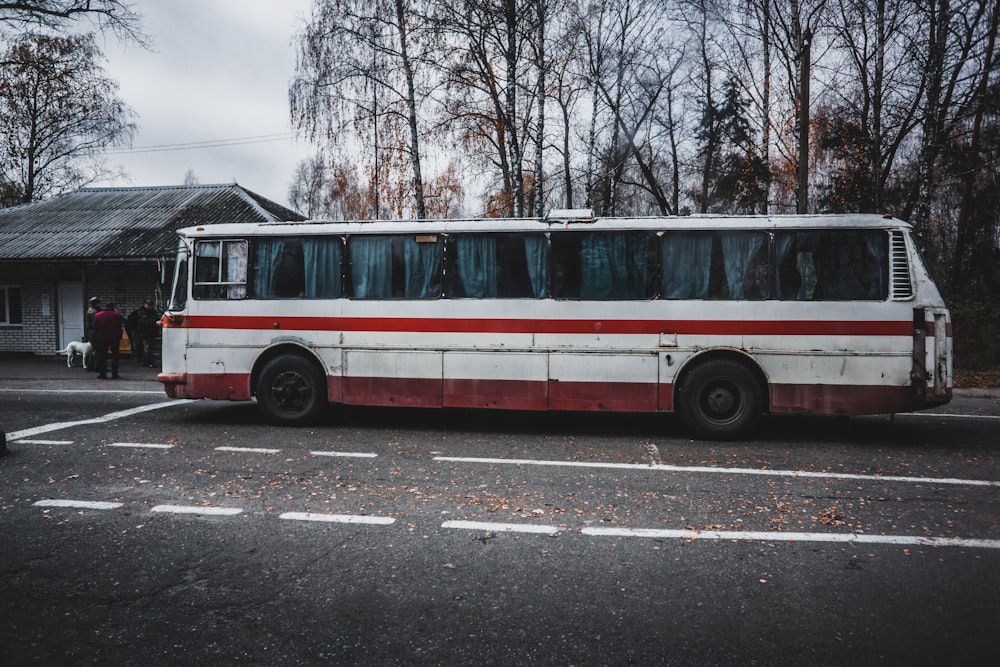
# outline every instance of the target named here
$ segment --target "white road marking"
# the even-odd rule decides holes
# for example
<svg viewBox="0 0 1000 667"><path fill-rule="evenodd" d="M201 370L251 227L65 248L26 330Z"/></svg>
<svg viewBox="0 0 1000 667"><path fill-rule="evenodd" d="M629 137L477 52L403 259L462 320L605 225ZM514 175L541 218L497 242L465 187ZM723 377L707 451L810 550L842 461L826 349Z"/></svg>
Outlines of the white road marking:
<svg viewBox="0 0 1000 667"><path fill-rule="evenodd" d="M309 453L315 456L338 457L369 458L376 458L378 455L374 453L350 452L317 451L313 451Z"/></svg>
<svg viewBox="0 0 1000 667"><path fill-rule="evenodd" d="M767 531L720 531L710 530L702 531L686 529L643 529L586 527L580 530L582 534L594 536L663 538L668 539L748 541L788 542L823 542L846 543L883 544L914 546L955 547L1000 549L1000 540L938 537L894 535L875 535L851 533L810 533Z"/></svg>
<svg viewBox="0 0 1000 667"><path fill-rule="evenodd" d="M998 420L1000 416L990 415L968 415L948 413L898 413L894 416L897 418L904 417L911 417L930 418L934 417L951 418Z"/></svg>
<svg viewBox="0 0 1000 667"><path fill-rule="evenodd" d="M280 453L281 449L267 448L255 448L241 447L221 446L215 448L215 451L228 452L256 453L269 454L275 454Z"/></svg>
<svg viewBox="0 0 1000 667"><path fill-rule="evenodd" d="M482 522L454 520L442 523L442 528L450 528L472 530L480 530L494 532L514 532L527 533L550 534L559 533L561 529L555 526Z"/></svg>
<svg viewBox="0 0 1000 667"><path fill-rule="evenodd" d="M114 412L94 418L75 421L54 423L13 432L7 434L8 440L12 441L54 431L77 426L104 423L154 410L190 403L193 400L185 399L174 400L151 404Z"/></svg>
<svg viewBox="0 0 1000 667"><path fill-rule="evenodd" d="M149 443L119 442L115 442L107 445L109 447L136 448L163 449L170 449L175 446L171 444Z"/></svg>
<svg viewBox="0 0 1000 667"><path fill-rule="evenodd" d="M161 505L157 505L150 510L153 512L161 512L183 514L216 515L234 515L239 514L243 511L242 508L229 508L217 507L195 506Z"/></svg>
<svg viewBox="0 0 1000 667"><path fill-rule="evenodd" d="M25 439L16 440L16 444L28 444L51 445L67 445L74 444L74 441L70 440L47 440Z"/></svg>
<svg viewBox="0 0 1000 667"><path fill-rule="evenodd" d="M60 500L53 499L49 500L42 500L34 503L34 506L41 507L56 507L86 509L104 510L115 509L122 507L124 503L93 501L71 500Z"/></svg>
<svg viewBox="0 0 1000 667"><path fill-rule="evenodd" d="M382 517L362 515L346 515L292 512L287 512L279 515L279 519L289 520L359 524L390 525L394 523L396 519L389 517Z"/></svg>
<svg viewBox="0 0 1000 667"><path fill-rule="evenodd" d="M97 393L106 394L143 394L163 396L165 391L145 390L111 389L100 389L96 388L92 389L71 390L63 389L29 389L7 388L0 388L0 393L17 393L15 394L30 393L59 394L93 394Z"/></svg>
<svg viewBox="0 0 1000 667"><path fill-rule="evenodd" d="M673 472L686 472L787 477L840 479L936 484L1000 487L1000 481L951 478L931 478L907 476L877 475L770 469L730 468L707 466L685 466L658 464L603 463L593 462L465 457L453 457L437 456L431 460L449 462L497 464L533 466L572 467L618 469Z"/></svg>

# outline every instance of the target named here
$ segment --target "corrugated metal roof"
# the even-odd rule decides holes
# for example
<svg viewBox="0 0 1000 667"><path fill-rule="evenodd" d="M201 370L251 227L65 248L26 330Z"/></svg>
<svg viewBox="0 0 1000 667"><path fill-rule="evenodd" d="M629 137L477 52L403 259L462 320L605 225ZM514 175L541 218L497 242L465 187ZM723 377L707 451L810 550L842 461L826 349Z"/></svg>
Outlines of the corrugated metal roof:
<svg viewBox="0 0 1000 667"><path fill-rule="evenodd" d="M0 210L0 261L31 260L110 259L143 260L172 254L176 243L175 230L194 225L241 222L302 221L303 216L236 184L118 188L84 188L30 204Z"/></svg>

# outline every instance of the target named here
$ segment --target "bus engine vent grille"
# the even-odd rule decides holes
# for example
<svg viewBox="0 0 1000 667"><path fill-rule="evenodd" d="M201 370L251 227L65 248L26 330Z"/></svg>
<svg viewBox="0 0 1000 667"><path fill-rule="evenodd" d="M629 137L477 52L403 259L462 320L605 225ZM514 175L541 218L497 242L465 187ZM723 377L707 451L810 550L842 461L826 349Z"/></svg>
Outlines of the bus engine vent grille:
<svg viewBox="0 0 1000 667"><path fill-rule="evenodd" d="M892 293L892 300L906 300L912 298L913 290L904 235L901 231L891 231L891 259Z"/></svg>

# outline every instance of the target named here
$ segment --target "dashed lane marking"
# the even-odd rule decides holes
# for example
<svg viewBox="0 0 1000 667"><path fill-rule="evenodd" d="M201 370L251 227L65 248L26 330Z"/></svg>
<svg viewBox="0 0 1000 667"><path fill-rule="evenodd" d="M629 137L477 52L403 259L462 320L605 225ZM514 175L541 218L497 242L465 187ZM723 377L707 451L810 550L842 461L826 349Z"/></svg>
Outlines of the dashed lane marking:
<svg viewBox="0 0 1000 667"><path fill-rule="evenodd" d="M12 432L7 434L8 441L14 441L62 429L78 426L104 423L154 410L190 403L193 400L185 399L179 399L145 405L106 414L95 418L73 421L54 423Z"/></svg>
<svg viewBox="0 0 1000 667"><path fill-rule="evenodd" d="M603 463L595 462L463 457L436 456L431 460L446 462L562 467L595 468L674 472L686 472L743 475L861 480L873 481L999 487L1000 481L951 478L931 478L907 476L877 475L772 469L731 468L707 466L683 466L662 464Z"/></svg>
<svg viewBox="0 0 1000 667"><path fill-rule="evenodd" d="M49 445L70 445L75 443L71 440L51 440L29 439L20 439L14 444L26 444Z"/></svg>
<svg viewBox="0 0 1000 667"><path fill-rule="evenodd" d="M107 445L108 447L131 448L162 449L170 449L175 446L171 444L151 443L119 442L115 442Z"/></svg>
<svg viewBox="0 0 1000 667"><path fill-rule="evenodd" d="M310 454L317 456L326 457L371 458L376 458L378 455L374 453L354 452L343 452L321 451L311 451Z"/></svg>
<svg viewBox="0 0 1000 667"><path fill-rule="evenodd" d="M878 535L854 533L823 533L764 531L738 531L596 527L578 528L580 534L593 537L672 539L740 542L747 541L784 543L805 542L972 548L1000 550L1000 540L933 536L891 535ZM556 535L577 529L558 526L453 520L443 522L440 528L479 531ZM294 512L286 512L279 515L279 519L313 522L378 525L387 526L395 523L396 519L391 517ZM230 516L241 514L244 509L206 506L157 505L149 511L161 513ZM35 507L106 510L122 508L124 504L119 502L48 499L33 503Z"/></svg>
<svg viewBox="0 0 1000 667"><path fill-rule="evenodd" d="M281 452L281 449L271 448L258 448L242 447L220 446L215 448L215 451L226 452L251 453L270 454L276 454Z"/></svg>
<svg viewBox="0 0 1000 667"><path fill-rule="evenodd" d="M547 525L514 524L506 523L480 522L472 521L453 520L444 522L441 528L447 528L496 532L515 532L520 533L555 534L562 531L559 527Z"/></svg>
<svg viewBox="0 0 1000 667"><path fill-rule="evenodd" d="M852 533L811 533L768 531L727 531L679 529L657 529L594 527L586 527L581 529L582 534L591 536L636 537L671 539L729 541L800 542L821 542L900 545L909 546L956 547L975 548L1000 549L1000 540L896 535L875 535Z"/></svg>
<svg viewBox="0 0 1000 667"><path fill-rule="evenodd" d="M122 507L124 503L114 502L91 501L75 500L66 500L51 499L34 502L34 506L41 507L51 507L68 508L85 509L104 510L117 509Z"/></svg>
<svg viewBox="0 0 1000 667"><path fill-rule="evenodd" d="M288 512L280 514L278 519L289 520L320 522L326 522L356 524L389 525L395 523L395 518L363 515L347 515L293 512Z"/></svg>
<svg viewBox="0 0 1000 667"><path fill-rule="evenodd" d="M199 506L161 505L157 505L150 510L154 512L185 514L212 515L227 516L241 514L243 508L227 508L221 507Z"/></svg>

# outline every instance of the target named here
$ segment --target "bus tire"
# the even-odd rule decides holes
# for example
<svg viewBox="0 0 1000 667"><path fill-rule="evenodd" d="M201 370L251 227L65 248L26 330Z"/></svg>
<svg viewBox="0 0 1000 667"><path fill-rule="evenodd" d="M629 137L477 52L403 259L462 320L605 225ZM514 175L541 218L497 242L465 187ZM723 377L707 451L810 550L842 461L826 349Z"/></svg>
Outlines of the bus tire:
<svg viewBox="0 0 1000 667"><path fill-rule="evenodd" d="M678 406L685 424L696 436L718 439L736 436L746 432L756 422L763 408L762 389L759 381L747 366L732 360L716 359L699 364L688 373L679 387Z"/></svg>
<svg viewBox="0 0 1000 667"><path fill-rule="evenodd" d="M317 364L299 355L291 354L282 354L267 362L260 373L256 388L257 402L266 418L275 424L290 425L308 423L315 419L327 405L325 379Z"/></svg>

